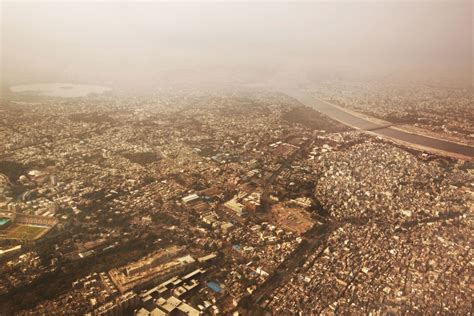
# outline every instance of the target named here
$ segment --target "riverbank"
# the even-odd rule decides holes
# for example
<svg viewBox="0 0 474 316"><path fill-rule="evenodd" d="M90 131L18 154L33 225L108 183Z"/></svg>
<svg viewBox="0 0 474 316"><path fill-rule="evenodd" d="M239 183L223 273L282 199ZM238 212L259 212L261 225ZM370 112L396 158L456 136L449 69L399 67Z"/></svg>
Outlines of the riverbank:
<svg viewBox="0 0 474 316"><path fill-rule="evenodd" d="M392 126L390 122L363 114L351 110L328 102L324 100L318 99L319 100L328 103L342 111L381 126L390 126L391 129L397 130L406 133L430 138L435 139L442 139L443 141L452 142L457 144L467 146L471 144L459 142L448 138L437 138L438 134L434 135L429 133L429 131L423 130L423 131L396 126ZM430 147L424 146L419 144L415 144L385 135L384 137L398 144L417 150L431 152L438 155L446 157L464 160L469 160L473 159L472 157L465 155L450 152ZM365 132L374 136L382 136L375 132L369 130ZM357 130L361 130L359 127L347 125ZM345 123L339 120L336 120L344 125Z"/></svg>
<svg viewBox="0 0 474 316"><path fill-rule="evenodd" d="M369 115L364 113L357 112L347 108L343 107L322 99L315 98L323 102L325 102L339 109L340 110L368 121L383 126L389 126L394 129L404 132L408 133L445 141L460 144L458 145L473 146L474 144L474 140L470 141L462 138L448 135L424 129L411 125L404 124L400 125L394 125L394 123L378 118Z"/></svg>
<svg viewBox="0 0 474 316"><path fill-rule="evenodd" d="M291 90L286 93L301 103L311 107L318 111L339 122L357 130L361 130L375 136L383 137L391 140L398 144L411 148L428 152L439 155L462 160L472 160L474 157L474 147L465 144L412 132L400 128L392 127L390 122L372 118L341 107L315 97L308 92Z"/></svg>

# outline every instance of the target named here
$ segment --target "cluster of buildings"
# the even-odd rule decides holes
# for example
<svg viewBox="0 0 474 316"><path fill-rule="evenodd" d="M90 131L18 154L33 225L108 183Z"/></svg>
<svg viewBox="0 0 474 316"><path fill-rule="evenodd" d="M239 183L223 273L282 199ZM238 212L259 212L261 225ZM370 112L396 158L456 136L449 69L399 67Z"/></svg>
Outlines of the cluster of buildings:
<svg viewBox="0 0 474 316"><path fill-rule="evenodd" d="M439 160L425 161L422 156L413 155L390 144L369 139L345 149L327 151L314 159L314 169L320 176L314 192L328 214L330 233L297 270L292 272L290 280L283 283L261 303L275 313L290 313L327 314L352 313L356 314L377 313L431 313L464 314L469 313L472 290L468 285L470 281L469 271L472 258L469 236L473 227L474 193L472 168L469 173L462 170L466 163L448 164ZM353 136L349 134L344 137L346 142L351 142Z"/></svg>
<svg viewBox="0 0 474 316"><path fill-rule="evenodd" d="M43 259L38 254L36 251L27 251L22 253L22 249L21 245L16 245L14 246L10 246L0 250L0 260L1 258L3 263L0 272L0 295L3 295L16 288L27 286L44 274L54 271L56 267L56 262L51 262L51 264L45 264Z"/></svg>
<svg viewBox="0 0 474 316"><path fill-rule="evenodd" d="M470 86L455 85L440 85L436 84L430 85L419 83L415 81L401 83L394 80L384 80L361 82L356 82L341 80L331 80L314 88L314 93L327 101L351 110L393 123L397 126L410 130L436 136L443 137L472 145L474 144L474 128L473 124L474 118L472 107L473 90Z"/></svg>
<svg viewBox="0 0 474 316"><path fill-rule="evenodd" d="M466 239L472 220L472 167L469 163L413 153L386 141L347 129L284 95L271 92L243 91L163 91L150 95L109 94L45 102L42 106L7 103L2 113L16 126L2 125L0 131L7 141L0 150L0 211L15 217L1 217L7 230L13 223L52 228L36 234L37 238L0 240L0 259L10 264L1 270L2 284L6 284L0 297L0 311L9 314L69 314L73 311L91 315L187 315L244 313L260 308L278 314L297 313L422 311L427 308L448 313L465 311L467 298L472 294L466 278L470 253ZM437 295L444 298L429 306L427 302ZM21 285L29 286L26 296Z"/></svg>
<svg viewBox="0 0 474 316"><path fill-rule="evenodd" d="M197 262L194 258L188 254L184 255L181 253L184 249L175 246L163 249L162 249L136 262L131 263L124 267L110 270L109 275L115 285L121 293L123 293L131 289L143 286L145 284L151 280L159 278L163 278L171 274L175 274L179 271L190 269Z"/></svg>

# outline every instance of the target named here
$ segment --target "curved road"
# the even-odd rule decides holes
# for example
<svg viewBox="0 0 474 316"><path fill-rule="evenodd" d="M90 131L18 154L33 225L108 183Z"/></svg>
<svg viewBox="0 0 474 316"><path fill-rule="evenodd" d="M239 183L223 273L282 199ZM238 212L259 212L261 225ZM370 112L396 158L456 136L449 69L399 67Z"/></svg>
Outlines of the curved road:
<svg viewBox="0 0 474 316"><path fill-rule="evenodd" d="M355 116L336 107L327 102L318 99L302 91L293 90L289 91L285 91L287 95L291 96L301 103L314 109L332 118L357 129L365 130L369 130L374 133L383 137L387 137L407 143L430 148L466 157L474 158L474 147L420 135L405 132L394 128L371 122L362 118Z"/></svg>

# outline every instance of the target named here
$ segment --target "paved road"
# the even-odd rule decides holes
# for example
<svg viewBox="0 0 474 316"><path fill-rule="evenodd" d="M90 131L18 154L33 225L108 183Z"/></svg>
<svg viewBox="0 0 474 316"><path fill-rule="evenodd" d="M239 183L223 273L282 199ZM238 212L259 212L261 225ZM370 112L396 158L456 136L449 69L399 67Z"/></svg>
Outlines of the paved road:
<svg viewBox="0 0 474 316"><path fill-rule="evenodd" d="M436 150L441 150L450 153L464 156L474 158L474 147L428 137L401 131L394 128L374 123L348 113L329 103L318 99L303 91L293 90L286 91L286 93L300 102L305 105L313 108L322 113L347 125L364 130L371 130L371 132L384 137L389 137L393 139L416 145L432 148Z"/></svg>
<svg viewBox="0 0 474 316"><path fill-rule="evenodd" d="M320 225L317 224L314 226L302 236L304 241L298 245L294 251L289 255L286 258L264 282L257 287L253 293L240 301L238 309L245 312L244 314L254 315L252 314L265 299L273 299L272 294L274 290L290 280L293 275L291 273L306 262L308 256L314 253L319 246L326 242L326 238L335 228L333 224L327 223ZM319 251L318 257L322 254L322 250Z"/></svg>
<svg viewBox="0 0 474 316"><path fill-rule="evenodd" d="M292 154L281 165L266 181L263 192L261 196L262 212L267 213L270 209L269 198L270 192L276 179L281 173L284 169L288 168L296 157L304 151L308 149L309 146L313 143L313 139L308 139Z"/></svg>

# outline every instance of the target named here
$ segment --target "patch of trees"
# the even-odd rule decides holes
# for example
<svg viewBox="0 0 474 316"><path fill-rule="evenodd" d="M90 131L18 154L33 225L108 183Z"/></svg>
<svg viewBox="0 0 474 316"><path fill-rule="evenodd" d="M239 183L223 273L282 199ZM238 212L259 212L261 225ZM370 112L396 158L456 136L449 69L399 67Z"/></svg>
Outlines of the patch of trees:
<svg viewBox="0 0 474 316"><path fill-rule="evenodd" d="M74 122L95 123L106 123L106 122L110 123L114 123L114 119L107 115L108 114L90 113L76 113L69 115L69 119Z"/></svg>
<svg viewBox="0 0 474 316"><path fill-rule="evenodd" d="M167 225L177 225L181 222L179 220L167 213L163 212L157 212L152 215L152 220L157 223Z"/></svg>
<svg viewBox="0 0 474 316"><path fill-rule="evenodd" d="M319 112L309 107L303 106L298 106L287 112L282 114L282 119L290 123L300 124L307 128L314 129L325 130L329 132L341 132L348 131L351 129L325 116Z"/></svg>
<svg viewBox="0 0 474 316"><path fill-rule="evenodd" d="M0 161L0 173L4 174L9 178L11 182L15 182L20 176L27 173L27 172L31 167L32 166L22 164L14 161L13 161L4 160Z"/></svg>
<svg viewBox="0 0 474 316"><path fill-rule="evenodd" d="M145 165L159 160L160 158L156 153L152 152L142 152L138 153L125 153L123 156L133 163L141 164L139 165L145 166Z"/></svg>

